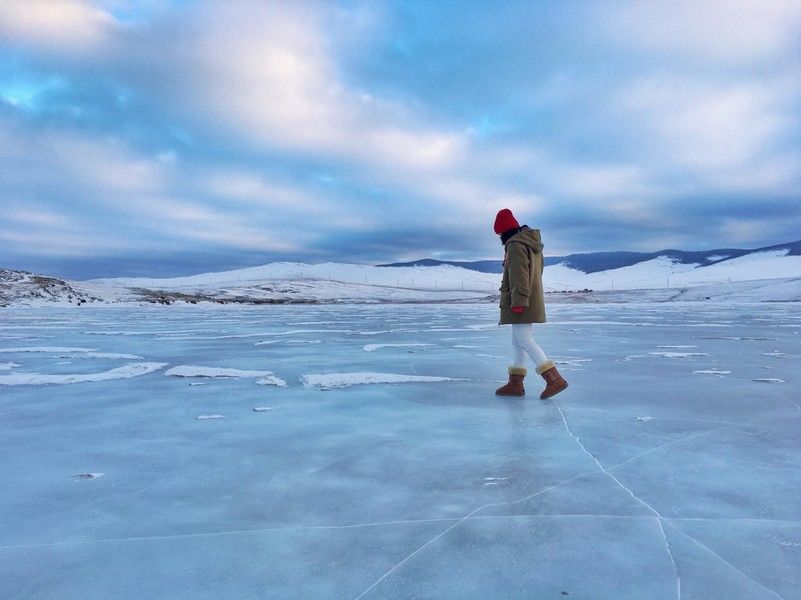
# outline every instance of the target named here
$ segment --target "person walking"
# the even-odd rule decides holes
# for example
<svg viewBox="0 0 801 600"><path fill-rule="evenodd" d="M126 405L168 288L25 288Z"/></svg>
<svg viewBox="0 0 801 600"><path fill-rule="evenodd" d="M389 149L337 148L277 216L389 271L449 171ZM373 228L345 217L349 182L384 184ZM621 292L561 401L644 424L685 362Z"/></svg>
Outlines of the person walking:
<svg viewBox="0 0 801 600"><path fill-rule="evenodd" d="M537 373L544 378L546 385L540 396L541 400L549 398L567 388L568 384L534 339L532 324L546 322L542 275L544 264L542 252L543 247L539 230L520 225L509 209L502 209L497 214L494 225L494 231L500 237L505 250L502 284L500 290L500 325L511 324L514 362L508 369L509 382L495 391L498 396L525 396L524 381L527 374L526 363L527 356L535 363Z"/></svg>

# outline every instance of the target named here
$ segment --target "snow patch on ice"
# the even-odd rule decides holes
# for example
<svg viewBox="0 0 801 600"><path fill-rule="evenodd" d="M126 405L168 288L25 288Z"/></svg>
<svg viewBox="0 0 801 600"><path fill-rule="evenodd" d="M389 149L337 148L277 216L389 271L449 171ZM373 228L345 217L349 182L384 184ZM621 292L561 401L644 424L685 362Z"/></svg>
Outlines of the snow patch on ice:
<svg viewBox="0 0 801 600"><path fill-rule="evenodd" d="M287 382L273 375L261 378L256 381L256 384L261 385L273 385L279 387L287 387Z"/></svg>
<svg viewBox="0 0 801 600"><path fill-rule="evenodd" d="M774 383L781 384L786 383L785 381L779 378L754 378L753 380L754 382L769 383Z"/></svg>
<svg viewBox="0 0 801 600"><path fill-rule="evenodd" d="M661 356L667 358L685 358L707 356L711 356L707 353L699 352L649 352L650 355L654 355Z"/></svg>
<svg viewBox="0 0 801 600"><path fill-rule="evenodd" d="M358 335L368 336L385 334L389 333L393 333L401 331L402 330L397 329L394 329L390 330L368 331L358 332Z"/></svg>
<svg viewBox="0 0 801 600"><path fill-rule="evenodd" d="M198 420L210 420L223 419L226 417L225 416L217 414L212 414L214 415L200 415L195 418Z"/></svg>
<svg viewBox="0 0 801 600"><path fill-rule="evenodd" d="M696 345L660 345L656 347L659 349L682 349L695 348L698 346Z"/></svg>
<svg viewBox="0 0 801 600"><path fill-rule="evenodd" d="M640 417L636 417L636 420L640 422L647 422L654 419L650 416L638 416Z"/></svg>
<svg viewBox="0 0 801 600"><path fill-rule="evenodd" d="M141 356L132 354L120 353L94 352L82 352L78 353L68 353L68 357L75 358L87 358L110 359L137 360L144 358Z"/></svg>
<svg viewBox="0 0 801 600"><path fill-rule="evenodd" d="M706 374L721 377L725 375L731 374L731 371L727 370L695 370L692 374Z"/></svg>
<svg viewBox="0 0 801 600"><path fill-rule="evenodd" d="M362 347L365 352L373 352L377 350L382 348L393 347L422 347L431 346L434 344L426 343L401 343L393 344L390 343L386 344L368 344Z"/></svg>
<svg viewBox="0 0 801 600"><path fill-rule="evenodd" d="M270 411L273 409L270 407L253 407L252 411L253 410L255 412L265 412Z"/></svg>
<svg viewBox="0 0 801 600"><path fill-rule="evenodd" d="M553 361L555 364L560 365L571 367L582 367L584 363L592 361L592 359L572 358L554 358Z"/></svg>
<svg viewBox="0 0 801 600"><path fill-rule="evenodd" d="M104 381L137 377L164 368L168 363L145 362L147 363L133 363L99 373L73 374L18 373L9 375L0 376L0 385L31 385L54 384L70 384L88 382Z"/></svg>
<svg viewBox="0 0 801 600"><path fill-rule="evenodd" d="M45 346L39 346L35 347L20 347L0 349L0 353L84 353L96 350L92 348L68 347Z"/></svg>
<svg viewBox="0 0 801 600"><path fill-rule="evenodd" d="M4 363L0 363L0 371L5 370L10 370L17 367L22 366L18 363L12 362L2 362Z"/></svg>
<svg viewBox="0 0 801 600"><path fill-rule="evenodd" d="M242 370L230 368L207 367L203 366L183 365L166 370L164 374L168 376L183 377L224 378L244 378L267 377L273 376L273 372L269 371Z"/></svg>
<svg viewBox="0 0 801 600"><path fill-rule="evenodd" d="M46 346L34 346L32 347L20 347L0 349L1 353L56 353L69 356L61 356L61 358L95 358L118 359L136 360L144 358L142 356L131 354L119 353L97 352L93 348L70 347Z"/></svg>
<svg viewBox="0 0 801 600"><path fill-rule="evenodd" d="M779 358L782 357L786 357L787 355L786 353L777 351L772 351L774 352L769 352L761 353L762 356L771 357L775 357Z"/></svg>
<svg viewBox="0 0 801 600"><path fill-rule="evenodd" d="M373 384L388 384L422 382L465 381L461 379L456 379L447 377L425 376L370 372L349 372L345 373L310 374L301 376L301 380L305 385L318 386L323 389L346 388L354 385Z"/></svg>

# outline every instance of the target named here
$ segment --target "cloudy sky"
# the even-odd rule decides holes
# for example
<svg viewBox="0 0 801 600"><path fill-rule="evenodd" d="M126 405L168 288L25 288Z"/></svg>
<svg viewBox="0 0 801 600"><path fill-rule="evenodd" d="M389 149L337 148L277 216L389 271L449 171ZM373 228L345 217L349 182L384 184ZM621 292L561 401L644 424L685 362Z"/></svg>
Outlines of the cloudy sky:
<svg viewBox="0 0 801 600"><path fill-rule="evenodd" d="M801 239L801 3L794 0L585 1L302 0L0 0L0 267L22 268L71 277L182 274L254 265L276 260L378 262L429 257L466 260L498 257L500 246L490 227L497 209L509 207L526 223L542 230L547 254L615 250L695 249L762 246Z"/></svg>

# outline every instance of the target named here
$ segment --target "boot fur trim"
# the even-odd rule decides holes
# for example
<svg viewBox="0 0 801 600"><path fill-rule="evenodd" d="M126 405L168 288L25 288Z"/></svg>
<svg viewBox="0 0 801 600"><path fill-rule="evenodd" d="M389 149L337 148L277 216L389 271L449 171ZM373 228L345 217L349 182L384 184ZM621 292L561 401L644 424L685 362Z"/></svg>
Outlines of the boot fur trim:
<svg viewBox="0 0 801 600"><path fill-rule="evenodd" d="M524 378L527 374L527 369L522 367L518 367L510 366L508 369L508 374L511 375L515 375L524 376Z"/></svg>
<svg viewBox="0 0 801 600"><path fill-rule="evenodd" d="M550 369L555 367L555 365L553 361L546 361L536 367L536 371L538 375L542 375L543 372L550 370Z"/></svg>

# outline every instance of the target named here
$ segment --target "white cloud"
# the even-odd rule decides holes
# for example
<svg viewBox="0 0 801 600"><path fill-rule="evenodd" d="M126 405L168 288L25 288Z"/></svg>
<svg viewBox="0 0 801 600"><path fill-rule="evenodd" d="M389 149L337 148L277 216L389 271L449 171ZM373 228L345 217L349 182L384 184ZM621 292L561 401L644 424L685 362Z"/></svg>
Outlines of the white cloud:
<svg viewBox="0 0 801 600"><path fill-rule="evenodd" d="M651 143L651 152L668 160L673 167L683 168L699 181L713 184L720 189L786 189L796 184L800 165L786 138L798 124L793 106L801 94L794 80L720 82L695 78L665 75L648 77L623 88L618 101L641 133L642 142Z"/></svg>
<svg viewBox="0 0 801 600"><path fill-rule="evenodd" d="M602 4L609 35L644 48L671 55L718 63L749 63L767 60L797 52L797 41L801 28L801 3L795 0L650 0L646 2L635 0L610 9L607 3Z"/></svg>
<svg viewBox="0 0 801 600"><path fill-rule="evenodd" d="M390 170L420 171L445 168L456 163L464 150L465 135L426 125L420 117L409 113L404 106L377 98L348 86L339 75L325 31L326 19L332 17L323 10L313 10L303 3L259 2L241 1L236 3L207 4L205 17L187 40L186 64L190 85L183 100L208 117L234 127L239 134L263 144L340 160L352 160Z"/></svg>
<svg viewBox="0 0 801 600"><path fill-rule="evenodd" d="M218 170L205 175L201 180L202 185L209 193L231 201L236 201L250 203L257 206L299 210L309 210L320 204L320 199L312 197L307 193L297 188L268 182L262 176L242 170Z"/></svg>
<svg viewBox="0 0 801 600"><path fill-rule="evenodd" d="M54 227L63 227L71 224L71 219L62 214L53 211L26 207L15 207L7 206L5 211L0 212L6 223L12 222L19 225L31 226Z"/></svg>
<svg viewBox="0 0 801 600"><path fill-rule="evenodd" d="M107 42L117 23L112 15L89 0L0 0L0 35L15 42L52 51L75 51L82 52L95 49Z"/></svg>
<svg viewBox="0 0 801 600"><path fill-rule="evenodd" d="M204 181L204 172L176 161L162 161L158 155L150 156L136 152L123 142L113 138L99 139L73 132L35 132L0 122L0 147L9 170L0 182L0 196L5 198L0 214L6 224L0 239L10 249L23 254L60 256L101 255L123 249L169 245L192 250L192 242L199 240L238 249L280 252L298 251L298 246L312 234L294 231L284 223L292 211L278 219L249 205L241 206L237 198L226 196L219 207L200 192L194 198L184 198ZM262 182L262 191L273 189L269 182ZM291 189L285 189L283 199L293 197ZM35 167L16 170L13 165L31 165Z"/></svg>

